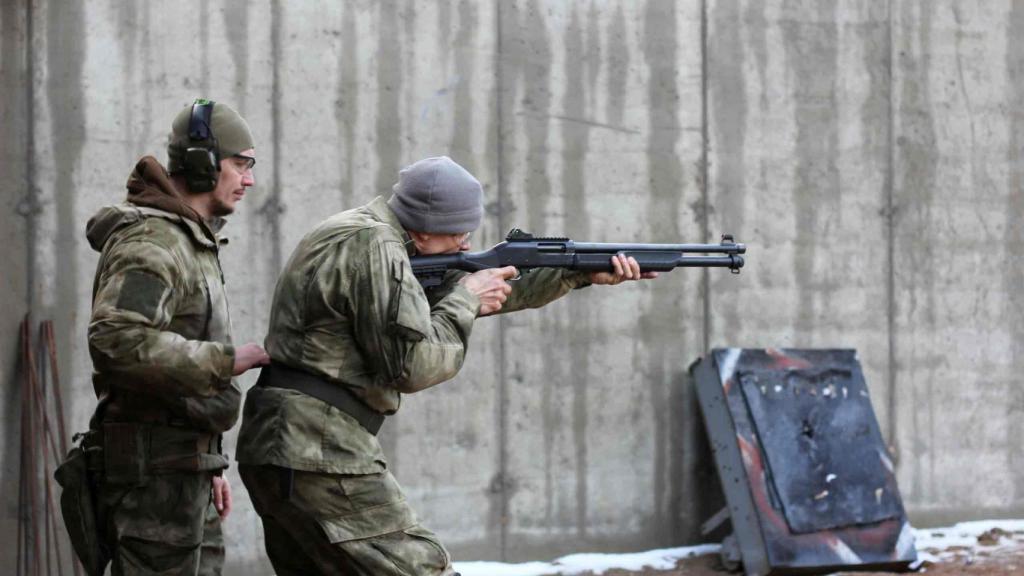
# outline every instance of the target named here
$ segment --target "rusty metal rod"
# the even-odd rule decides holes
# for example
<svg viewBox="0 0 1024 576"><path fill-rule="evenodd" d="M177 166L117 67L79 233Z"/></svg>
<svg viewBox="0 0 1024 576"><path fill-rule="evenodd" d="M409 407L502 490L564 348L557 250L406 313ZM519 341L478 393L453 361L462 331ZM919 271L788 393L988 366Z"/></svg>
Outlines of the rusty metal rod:
<svg viewBox="0 0 1024 576"><path fill-rule="evenodd" d="M54 402L56 406L58 434L61 451L54 454L54 467L59 465L62 455L67 453L67 441L60 389L59 376L53 325L52 321L46 320L40 323L40 343L49 361L50 370L49 375L53 385ZM52 531L57 574L61 576L64 574L60 532L57 519L57 507L54 500L52 477L48 459L44 459L44 474L46 487L49 522L49 527ZM41 406L43 417L52 436L52 427L49 423L49 417L46 403ZM77 561L72 560L73 570L76 576L80 576L80 568ZM46 385L44 381L42 386L45 400ZM48 553L47 562L49 563L50 557Z"/></svg>
<svg viewBox="0 0 1024 576"><path fill-rule="evenodd" d="M25 372L22 393L22 448L25 456L22 469L22 480L27 483L28 502L26 514L18 520L27 523L25 535L32 538L32 556L26 567L32 574L38 576L41 562L40 538L37 518L38 502L35 485L37 476L32 441L37 432L32 410L34 362L30 342L30 330L29 317L27 314L21 325L22 363Z"/></svg>
<svg viewBox="0 0 1024 576"><path fill-rule="evenodd" d="M68 449L67 443L68 439L66 431L66 422L64 413L58 366L57 348L55 341L53 321L47 320L42 323L42 329L47 347L50 363L51 376L53 383L53 389L57 414L57 424L62 454L66 454Z"/></svg>

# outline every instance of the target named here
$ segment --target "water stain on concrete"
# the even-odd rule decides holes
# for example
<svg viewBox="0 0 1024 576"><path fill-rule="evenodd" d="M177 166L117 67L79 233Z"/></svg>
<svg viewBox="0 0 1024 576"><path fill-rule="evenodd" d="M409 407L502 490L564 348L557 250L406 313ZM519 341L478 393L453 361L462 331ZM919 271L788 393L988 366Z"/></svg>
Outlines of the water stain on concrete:
<svg viewBox="0 0 1024 576"><path fill-rule="evenodd" d="M247 111L247 99L249 88L249 12L251 8L247 0L224 0L223 7L220 11L223 18L223 28L225 33L234 67L234 88L232 92L233 104L244 117Z"/></svg>
<svg viewBox="0 0 1024 576"><path fill-rule="evenodd" d="M199 91L203 98L210 98L210 60L209 56L210 48L210 9L209 0L200 0L198 23L199 31L199 41L200 47L198 52L199 60Z"/></svg>
<svg viewBox="0 0 1024 576"><path fill-rule="evenodd" d="M57 169L54 192L56 215L56 241L53 245L55 266L53 284L56 294L55 309L44 314L55 321L58 350L68 351L73 349L79 312L78 287L78 249L80 245L81 222L76 210L79 194L77 173L86 139L86 126L83 71L88 46L86 41L85 4L72 3L57 10L47 10L46 97L50 109L54 162ZM72 375L72 355L65 353L60 358L60 373Z"/></svg>
<svg viewBox="0 0 1024 576"><path fill-rule="evenodd" d="M886 247L885 278L885 311L888 352L885 378L871 387L885 386L885 393L878 396L882 401L874 405L889 446L896 446L896 411L897 397L895 384L897 348L895 313L893 232L894 228L892 144L893 128L892 105L892 37L888 2L866 6L864 23L856 28L856 37L862 49L862 64L867 76L868 88L860 108L861 136L860 152L864 164L871 173L882 175L881 188L878 192L877 205L881 207L880 217L883 221Z"/></svg>
<svg viewBox="0 0 1024 576"><path fill-rule="evenodd" d="M514 142L500 142L499 181L506 189L509 176L522 180L521 190L514 193L512 202L525 204L525 220L520 210L512 211L508 189L504 190L500 213L515 214L516 222L506 222L499 216L499 224L506 228L513 225L538 234L548 234L548 206L553 193L548 164L550 157L549 140L550 136L552 43L544 11L536 0L529 0L522 5L515 3L502 3L499 7L500 45L499 63L499 119L513 126L520 126L525 136L525 150L516 147ZM567 367L549 354L544 356L541 372L547 375L540 384L540 423L543 446L542 464L543 470L543 518L529 519L551 528L572 523L571 510L563 505L561 474L565 464L558 454L563 422L563 399L559 385ZM564 334L564 326L555 315L544 315L539 321L539 330L545 334ZM511 544L505 535L505 553L509 554ZM497 138L501 138L506 128L499 125ZM522 545L519 538L514 546Z"/></svg>
<svg viewBox="0 0 1024 576"><path fill-rule="evenodd" d="M143 2L140 17L139 58L142 64L141 69L141 79L135 81L141 83L141 104L137 120L128 128L134 130L134 148L131 156L137 156L149 146L154 123L159 122L162 128L169 127L170 123L168 118L154 114L154 91L161 89L161 82L166 80L166 74L157 73L157 67L154 63L154 52L151 34L153 23L152 13L155 5L150 2ZM185 95L179 104L183 106L189 103L190 97Z"/></svg>
<svg viewBox="0 0 1024 576"><path fill-rule="evenodd" d="M111 9L115 14L117 31L117 41L121 57L121 75L123 86L138 86L136 90L125 90L120 121L123 134L123 152L127 161L132 162L143 153L153 153L158 152L145 150L154 120L152 112L152 79L150 25L151 4L147 2L139 3L134 0L114 3ZM132 96L137 97L142 106L136 106Z"/></svg>
<svg viewBox="0 0 1024 576"><path fill-rule="evenodd" d="M759 106L762 114L768 112L769 102L769 93L767 89L770 81L767 74L768 62L770 53L767 41L767 34L769 26L766 14L768 3L764 2L748 2L742 17L742 29L747 40L746 44L749 48L749 53L753 56L756 66L759 88ZM737 5L734 10L740 10Z"/></svg>
<svg viewBox="0 0 1024 576"><path fill-rule="evenodd" d="M894 186L899 232L895 235L897 308L901 325L907 327L906 353L921 353L918 348L928 343L915 341L918 334L933 333L936 326L933 219L935 176L938 164L936 131L930 84L930 62L923 56L931 51L932 5L929 1L900 3L899 25L896 30L898 51L897 64L899 109L895 111L901 122L896 141L895 164L898 168ZM909 433L912 437L911 480L907 499L912 503L930 502L935 495L935 428L933 386L936 368L927 362L910 364L901 370L898 379L909 383L911 396L908 408L912 412Z"/></svg>
<svg viewBox="0 0 1024 576"><path fill-rule="evenodd" d="M4 176L0 183L6 208L5 213L12 217L27 217L36 201L27 199L33 194L32 183L28 181L31 149L28 143L31 138L28 134L32 127L30 109L32 104L29 100L28 58L32 57L29 41L31 30L27 29L26 13L18 3L3 1L0 5L0 87L4 96L0 103L0 118L7 134L24 134L24 137L0 139L0 171ZM4 232L5 238L9 230L5 227Z"/></svg>
<svg viewBox="0 0 1024 576"><path fill-rule="evenodd" d="M33 250L37 200L34 178L33 153L34 102L31 96L30 63L34 56L30 40L34 33L32 15L20 2L0 2L0 89L3 97L0 101L0 122L9 136L0 140L0 190L3 212L0 216L0 238L3 242L1 254L4 264L4 274L0 279L0 286L5 292L5 305L0 312L0 320L6 328L0 335L0 384L0 418L0 493L9 495L0 514L0 532L6 536L1 554L8 558L14 558L16 547L15 533L18 519L13 511L19 488L20 413L22 384L18 372L18 324L31 305L31 287L36 277Z"/></svg>
<svg viewBox="0 0 1024 576"><path fill-rule="evenodd" d="M357 8L349 4L344 4L340 6L341 14L341 31L339 37L340 44L338 60L338 70L334 111L337 128L340 137L339 156L343 165L341 173L340 192L342 209L349 209L356 206L355 176L357 159L356 144L356 133L361 111L359 80L361 76L358 32L356 16Z"/></svg>
<svg viewBox="0 0 1024 576"><path fill-rule="evenodd" d="M112 0L110 4L111 10L115 12L116 16L117 39L121 53L123 75L126 80L133 80L136 65L137 45L140 32L139 0Z"/></svg>
<svg viewBox="0 0 1024 576"><path fill-rule="evenodd" d="M522 120L527 142L526 158L522 168L525 172L523 189L527 210L527 224L531 232L546 229L546 215L552 193L548 166L551 102L550 76L552 61L552 48L543 11L537 0L528 0L521 16L520 35L517 39L518 45L510 56L516 59L520 72L518 90L523 95L515 110L523 113Z"/></svg>
<svg viewBox="0 0 1024 576"><path fill-rule="evenodd" d="M449 70L450 61L452 50L452 45L450 32L452 28L452 0L440 0L436 2L437 10L437 30L436 39L438 52L440 56L439 70L445 71ZM466 7L460 4L460 10L464 10ZM456 41L455 46L462 45Z"/></svg>
<svg viewBox="0 0 1024 576"><path fill-rule="evenodd" d="M626 19L621 2L616 4L613 17L609 18L606 30L607 54L605 59L606 89L607 94L605 116L609 125L622 125L624 116L627 86L629 77L631 56L627 38Z"/></svg>
<svg viewBox="0 0 1024 576"><path fill-rule="evenodd" d="M577 535L585 539L587 535L588 459L587 429L588 425L588 390L593 373L588 352L591 346L600 346L593 338L591 301L570 296L569 307L573 325L559 327L569 335L569 353L571 358L572 416L571 422L575 456L575 513L574 524ZM562 122L562 179L566 232L569 236L586 241L591 237L586 197L587 165L590 125L572 122ZM593 107L587 103L592 97L597 75L595 71L599 64L592 55L599 54L599 46L595 46L594 19L590 20L590 32L585 46L578 8L573 7L565 37L565 62L570 63L584 61L584 66L567 65L562 108L565 113L588 117Z"/></svg>
<svg viewBox="0 0 1024 576"><path fill-rule="evenodd" d="M504 141L507 130L515 116L515 97L520 72L516 55L521 47L519 36L519 10L515 3L495 3L495 21L494 92L491 94L486 135L486 151L493 160L496 185L495 198L487 206L487 217L495 222L500 233L507 230L517 211L509 182L513 171L508 168L514 166L515 147ZM498 319L498 337L493 340L493 355L497 360L498 396L495 419L497 425L496 440L498 445L497 472L491 485L488 504L487 537L497 543L501 559L509 559L510 505L515 479L509 468L511 450L509 444L513 432L510 428L510 390L522 385L522 370L506 352L508 336L509 318L502 314Z"/></svg>
<svg viewBox="0 0 1024 576"><path fill-rule="evenodd" d="M519 96L504 107L503 116L507 121L521 122L526 139L526 151L509 157L510 161L502 166L514 166L513 170L523 181L522 192L516 199L526 204L525 230L537 233L546 233L546 211L552 191L548 167L551 95L550 90L551 42L542 10L536 0L529 0L524 6L508 4L502 13L503 60L508 63L507 82L502 88L505 98ZM559 512L557 485L560 463L555 453L561 422L560 398L556 386L560 378L545 378L540 389L541 432L544 445L543 463L544 475L543 487L544 515L544 526L556 526ZM563 374L564 367L549 356L544 356L544 374L554 375ZM546 316L540 322L542 332L547 333L561 332L557 318ZM515 223L522 227L522 221Z"/></svg>
<svg viewBox="0 0 1024 576"><path fill-rule="evenodd" d="M284 140L282 114L285 113L283 101L284 81L282 77L282 70L286 57L282 36L286 21L283 0L272 0L270 7L271 13L270 36L272 65L270 114L271 118L270 150L271 180L267 196L259 211L264 226L261 230L258 219L249 234L256 236L260 246L269 247L270 257L270 265L266 270L265 285L272 286L276 284L277 276L283 265L283 255L281 221L285 207L282 202L282 181Z"/></svg>
<svg viewBox="0 0 1024 576"><path fill-rule="evenodd" d="M377 25L378 29L377 60L377 101L375 123L375 147L376 155L379 160L375 185L375 192L381 194L387 192L397 180L398 171L401 167L403 123L400 99L402 94L404 67L402 48L404 43L401 13L399 3L395 0L385 0L378 3Z"/></svg>
<svg viewBox="0 0 1024 576"><path fill-rule="evenodd" d="M403 150L416 150L420 148L415 122L421 105L419 90L415 89L415 82L411 80L417 78L417 68L421 59L417 57L417 40L418 36L416 28L418 19L418 14L416 8L416 2L405 2L404 9L399 12L402 25L402 51L401 68L403 72L403 78L410 79L409 85L413 89L402 89L398 91L402 96L402 117L408 119L402 144L398 150L400 162L403 158ZM410 162L420 158L406 158ZM437 154L431 152L430 157Z"/></svg>
<svg viewBox="0 0 1024 576"><path fill-rule="evenodd" d="M1017 367L1024 366L1024 276L1024 255L1018 247L1024 246L1024 113L1016 106L1010 108L1009 146L1007 150L1008 178L1006 200L1006 236L1003 243L1007 248L1002 266L1005 309L1002 315L1010 331L1010 366ZM1014 495L1009 501L1024 502L1024 444L1020 440L1024 435L1024 422L1019 416L1024 413L1024 388L1015 376L1007 382L1008 391L1006 444L1008 448L1008 466L1014 479ZM1024 103L1024 40L1020 31L1024 30L1024 4L1012 3L1006 27L1007 44L1005 61L1008 83L1005 101L1011 103Z"/></svg>
<svg viewBox="0 0 1024 576"><path fill-rule="evenodd" d="M562 422L562 405L558 383L564 381L564 368L559 363L546 354L542 362L546 377L541 385L540 398L541 432L543 445L543 485L544 505L543 526L551 530L561 526L556 515L558 500L557 486L561 476L562 469L556 453L558 447ZM549 334L553 330L561 330L557 320L543 319L542 324L544 333Z"/></svg>
<svg viewBox="0 0 1024 576"><path fill-rule="evenodd" d="M745 26L741 14L739 0L724 0L715 4L710 16L711 29L707 43L708 65L708 93L710 148L713 152L713 175L709 193L716 215L722 226L722 231L736 235L738 241L744 241L744 231L747 181L746 150L748 108L744 50L745 37L755 28ZM742 323L739 306L724 306L714 310L714 321L723 323L724 327L720 334L741 334ZM755 44L749 48L752 53L766 48ZM762 95L768 93L763 79L760 88ZM758 41L756 34L749 42Z"/></svg>
<svg viewBox="0 0 1024 576"><path fill-rule="evenodd" d="M680 94L677 84L681 71L677 53L680 40L677 7L668 3L648 2L644 9L642 47L643 61L647 68L646 107L648 111L647 141L648 181L650 189L646 219L650 241L681 237L681 225L677 218L682 204L685 174L676 152L682 129L679 118ZM681 407L667 405L685 367L679 351L688 349L689 334L684 322L683 300L677 297L678 286L670 281L656 281L645 287L656 306L641 311L638 315L636 340L646 342L638 352L638 381L648 382L650 387L646 400L650 404L643 410L649 414L654 437L653 472L651 491L653 515L647 528L653 543L666 544L676 512L671 511L672 459L680 456L671 436L670 412Z"/></svg>
<svg viewBox="0 0 1024 576"><path fill-rule="evenodd" d="M507 179L506 166L508 149L502 139L504 134L503 127L509 105L507 96L510 83L509 71L511 67L507 63L504 54L508 33L506 19L502 18L504 4L499 2L494 7L493 55L491 64L494 81L486 103L487 117L484 130L484 151L488 163L494 174L495 189L493 195L485 201L484 226L493 221L499 233L503 233L506 222L505 211L511 212L511 206L506 208ZM494 344L500 349L501 338L497 338ZM489 23L481 21L481 25L486 28Z"/></svg>
<svg viewBox="0 0 1024 576"><path fill-rule="evenodd" d="M794 152L796 157L795 176L791 199L795 225L793 272L793 282L796 290L795 332L803 343L811 343L820 324L819 316L836 289L830 278L830 266L818 266L817 258L823 230L838 213L841 190L838 162L838 43L837 6L834 0L812 3L813 9L807 10L807 2L787 2L781 27L785 52L792 74L793 122L796 128Z"/></svg>
<svg viewBox="0 0 1024 576"><path fill-rule="evenodd" d="M604 53L602 47L600 19L600 11L596 3L591 0L587 14L586 35L586 48L581 57L586 69L585 75L589 89L586 94L586 106L589 113L582 116L587 117L597 111L597 100L598 94L596 88L601 71ZM565 111L571 115L573 111L566 107Z"/></svg>
<svg viewBox="0 0 1024 576"><path fill-rule="evenodd" d="M473 122L473 113L475 98L476 41L481 24L479 20L479 10L476 2L469 0L462 0L458 7L459 24L454 36L455 56L455 67L454 72L458 77L454 90L454 103L450 149L452 156L472 173L481 175L474 161L475 155L472 143L475 126Z"/></svg>

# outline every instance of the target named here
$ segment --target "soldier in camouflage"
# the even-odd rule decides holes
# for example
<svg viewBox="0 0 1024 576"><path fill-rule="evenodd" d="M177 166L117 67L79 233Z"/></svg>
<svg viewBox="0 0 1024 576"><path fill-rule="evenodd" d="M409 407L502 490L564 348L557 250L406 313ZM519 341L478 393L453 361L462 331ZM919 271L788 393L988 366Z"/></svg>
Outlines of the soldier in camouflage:
<svg viewBox="0 0 1024 576"><path fill-rule="evenodd" d="M266 345L272 360L246 398L237 452L241 477L264 524L266 549L277 575L337 574L385 576L453 574L449 554L435 535L420 524L388 467L376 435L383 418L398 411L402 395L420 391L453 378L461 367L476 317L541 306L588 284L613 284L656 274L641 274L635 259L614 257L615 272L591 274L551 269L531 271L512 287L507 281L518 273L512 266L473 273L449 272L442 286L426 294L412 273L410 255L450 253L470 249L469 234L479 226L483 214L481 185L471 174L447 157L425 159L402 170L391 199L378 198L364 206L328 217L302 239L283 271L276 287Z"/></svg>
<svg viewBox="0 0 1024 576"><path fill-rule="evenodd" d="M253 181L254 151L252 137L245 121L225 104L201 101L181 111L173 121L169 147L169 172L151 155L139 160L127 182L127 201L100 209L89 221L86 234L91 246L101 254L95 276L88 344L94 367L93 382L99 402L90 424L91 434L103 448L102 469L97 481L100 539L112 561L112 574L220 574L224 556L221 521L231 510L231 491L221 473L229 464L221 449L221 434L236 422L242 393L232 377L270 360L259 344L232 345L224 281L218 254L225 241L217 233ZM196 142L190 132L197 121L213 132L206 142ZM186 154L208 158L205 175L195 173L195 162L186 165ZM195 106L208 106L197 118Z"/></svg>

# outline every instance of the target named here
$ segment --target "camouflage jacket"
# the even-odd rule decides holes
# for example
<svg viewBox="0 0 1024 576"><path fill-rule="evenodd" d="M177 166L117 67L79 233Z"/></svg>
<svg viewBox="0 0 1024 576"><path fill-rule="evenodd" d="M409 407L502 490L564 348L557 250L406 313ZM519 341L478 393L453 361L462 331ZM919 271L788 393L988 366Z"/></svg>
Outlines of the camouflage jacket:
<svg viewBox="0 0 1024 576"><path fill-rule="evenodd" d="M464 273L449 272L442 286L426 295L413 274L409 261L412 242L383 198L379 197L366 206L334 215L314 228L299 244L285 268L275 290L266 347L273 360L323 377L348 389L381 414L392 414L399 409L401 394L419 391L454 377L462 366L471 330L479 308L479 299L456 282ZM377 440L348 415L319 400L292 390L258 387L248 391L238 443L238 461L245 464L272 464L301 470L351 474L382 472L386 464ZM536 270L517 282L502 312L541 306L587 283L587 275L556 270Z"/></svg>
<svg viewBox="0 0 1024 576"><path fill-rule="evenodd" d="M88 221L87 236L92 247L101 253L94 280L92 315L88 330L89 351L94 365L93 384L100 403L91 427L97 428L101 422L131 422L169 424L204 432L221 433L236 422L242 392L232 379L234 359L224 281L219 259L220 240L211 226L186 206L158 161L148 156L139 162L130 179L128 200L121 204L102 208Z"/></svg>

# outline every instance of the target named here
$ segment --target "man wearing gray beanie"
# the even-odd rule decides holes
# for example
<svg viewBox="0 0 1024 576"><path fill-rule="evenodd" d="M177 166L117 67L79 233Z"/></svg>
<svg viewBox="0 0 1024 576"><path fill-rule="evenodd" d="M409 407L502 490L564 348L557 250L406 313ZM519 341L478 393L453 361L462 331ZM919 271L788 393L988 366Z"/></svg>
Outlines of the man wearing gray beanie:
<svg viewBox="0 0 1024 576"><path fill-rule="evenodd" d="M108 561L113 574L219 574L225 556L221 521L231 510L231 490L222 473L230 462L222 450L222 435L237 422L242 391L233 377L270 360L256 343L233 345L224 278L219 258L222 245L218 232L228 216L253 183L254 143L246 121L226 104L198 99L178 112L171 125L168 172L153 155L140 158L128 179L126 201L101 208L88 222L85 235L100 256L96 271L88 342L98 403L82 444L88 454L102 453L102 475L72 474L74 459L56 473L63 487L62 508L66 513L98 507L95 517L81 513L65 522L88 574L101 574Z"/></svg>
<svg viewBox="0 0 1024 576"><path fill-rule="evenodd" d="M264 525L266 549L277 575L319 574L451 576L451 557L435 535L419 523L388 467L376 435L385 417L398 411L402 395L417 392L453 378L461 368L476 317L543 306L576 288L655 276L641 273L635 259L613 258L615 272L587 273L553 269L536 269L511 286L507 281L518 274L513 266L470 273L450 271L442 284L426 293L412 273L409 257L470 250L469 234L478 228L483 216L482 187L475 177L448 157L427 158L402 169L390 200L379 197L365 206L333 215L304 236L282 272L275 291L266 346L272 360L246 398L238 444L239 471Z"/></svg>
<svg viewBox="0 0 1024 576"><path fill-rule="evenodd" d="M387 203L405 229L438 234L458 234L472 231L479 227L483 217L482 189L480 184L470 173L447 157L439 157L422 160L400 171L399 181L393 188L394 194Z"/></svg>

